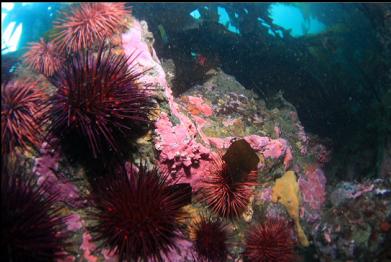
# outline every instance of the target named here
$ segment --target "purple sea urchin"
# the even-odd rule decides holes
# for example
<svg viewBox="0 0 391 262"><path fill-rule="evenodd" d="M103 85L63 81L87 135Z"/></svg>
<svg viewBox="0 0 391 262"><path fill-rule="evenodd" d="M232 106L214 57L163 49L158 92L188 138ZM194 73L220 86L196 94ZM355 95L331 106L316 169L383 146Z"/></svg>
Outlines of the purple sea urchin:
<svg viewBox="0 0 391 262"><path fill-rule="evenodd" d="M294 242L291 237L288 224L282 220L278 219L276 220L267 220L265 223L253 226L248 232L244 254L245 261L258 262L291 262L295 260L294 246Z"/></svg>
<svg viewBox="0 0 391 262"><path fill-rule="evenodd" d="M136 261L162 261L163 254L167 255L171 249L176 248L175 241L180 235L184 214L181 208L189 203L189 197L191 200L191 187L187 184L180 184L172 185L168 184L166 178L158 174L156 170L148 171L142 165L138 171L132 170L126 172L125 168L121 168L112 175L97 181L92 197L95 204L95 210L91 215L96 224L90 229L97 241L101 241L102 244L118 254L119 260Z"/></svg>
<svg viewBox="0 0 391 262"><path fill-rule="evenodd" d="M149 88L135 83L145 71L137 72L134 67L129 68L128 64L132 64L137 55L126 56L113 54L110 49L105 51L102 45L97 55L89 51L83 51L70 58L58 72L51 78L51 82L58 88L57 92L50 100L53 105L50 116L51 123L48 128L50 132L61 138L74 140L81 137L80 141L86 141L95 159L103 149L107 149L119 152L119 148L125 139L143 124L146 125L150 122L149 117L150 110L154 105L147 92Z"/></svg>
<svg viewBox="0 0 391 262"><path fill-rule="evenodd" d="M1 253L2 261L13 261L17 262L28 261L51 261L62 256L61 254L64 250L65 242L65 217L61 216L59 207L54 207L56 201L58 196L54 194L50 194L41 186L36 186L31 176L23 175L20 167L15 169L14 164L6 164L2 162L1 195L1 219L2 223L1 236Z"/></svg>
<svg viewBox="0 0 391 262"><path fill-rule="evenodd" d="M227 242L229 237L228 232L226 225L222 220L218 219L214 219L209 216L202 216L192 225L191 236L194 243L194 247L198 255L198 261L203 262L219 262L226 261L228 253L228 246Z"/></svg>

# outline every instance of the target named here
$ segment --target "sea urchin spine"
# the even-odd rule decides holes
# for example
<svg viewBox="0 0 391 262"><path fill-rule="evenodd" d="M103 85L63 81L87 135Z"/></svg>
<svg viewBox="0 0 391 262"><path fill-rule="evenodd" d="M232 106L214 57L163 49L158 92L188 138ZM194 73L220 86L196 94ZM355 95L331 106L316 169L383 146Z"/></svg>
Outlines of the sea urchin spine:
<svg viewBox="0 0 391 262"><path fill-rule="evenodd" d="M9 82L1 86L1 103L2 155L15 152L15 147L20 147L24 150L29 148L29 146L36 148L42 143L42 127L43 117L46 113L48 109L47 96L38 86L37 82L27 79L25 80L18 80Z"/></svg>
<svg viewBox="0 0 391 262"><path fill-rule="evenodd" d="M195 221L191 228L190 236L194 243L193 245L198 255L198 261L203 262L222 262L227 260L228 250L228 242L229 234L227 229L227 225L220 219L213 219L212 217L203 215L199 217L199 219Z"/></svg>
<svg viewBox="0 0 391 262"><path fill-rule="evenodd" d="M57 258L62 257L64 249L67 245L65 239L66 239L65 222L66 217L61 216L59 207L54 206L58 199L58 195L48 193L43 186L37 186L31 175L23 175L21 168L16 168L14 164L8 164L2 163L1 194L1 221L2 225L1 236L1 253L2 261L11 261L15 262L32 261L53 261Z"/></svg>
<svg viewBox="0 0 391 262"><path fill-rule="evenodd" d="M24 61L28 66L37 71L48 77L53 75L61 66L64 61L64 59L60 53L52 42L45 42L45 40L41 38L39 43L30 43L30 49L24 56Z"/></svg>
<svg viewBox="0 0 391 262"><path fill-rule="evenodd" d="M61 50L69 49L69 51L75 52L79 50L92 47L94 43L100 42L111 36L120 29L126 16L130 12L125 7L125 3L82 3L78 6L72 7L70 11L62 14L65 17L55 22L55 28L59 30L59 32L53 40L59 48Z"/></svg>
<svg viewBox="0 0 391 262"><path fill-rule="evenodd" d="M204 187L201 192L201 201L205 202L214 213L222 217L231 218L237 218L245 211L249 203L253 188L257 183L257 171L251 171L247 174L243 173L233 174L234 171L229 169L227 163L219 156L215 156L212 160L213 162L204 180Z"/></svg>
<svg viewBox="0 0 391 262"><path fill-rule="evenodd" d="M95 159L104 148L118 152L121 143L120 139L125 139L143 124L148 124L150 110L154 105L148 93L149 87L140 85L136 83L139 78L146 71L138 71L133 67L129 68L128 64L132 65L137 56L134 54L128 57L124 55L114 55L110 49L105 51L102 45L97 55L87 50L80 52L69 59L62 68L49 80L58 88L57 92L51 99L52 108L50 116L51 123L49 127L49 131L59 137L72 139L81 138L80 141L87 141Z"/></svg>
<svg viewBox="0 0 391 262"><path fill-rule="evenodd" d="M162 257L168 254L170 250L176 247L176 239L180 237L184 214L181 208L188 203L191 193L191 188L189 184L169 185L165 177L159 175L156 170L148 171L142 165L137 172L133 167L127 173L125 168L121 168L112 175L98 181L92 196L95 206L95 210L91 215L96 224L90 229L97 241L103 241L100 243L119 255L119 261L162 261Z"/></svg>
<svg viewBox="0 0 391 262"><path fill-rule="evenodd" d="M251 227L246 238L246 244L244 254L245 261L254 262L291 262L295 260L294 246L294 242L292 239L288 224L286 221L279 219L269 219L264 223Z"/></svg>

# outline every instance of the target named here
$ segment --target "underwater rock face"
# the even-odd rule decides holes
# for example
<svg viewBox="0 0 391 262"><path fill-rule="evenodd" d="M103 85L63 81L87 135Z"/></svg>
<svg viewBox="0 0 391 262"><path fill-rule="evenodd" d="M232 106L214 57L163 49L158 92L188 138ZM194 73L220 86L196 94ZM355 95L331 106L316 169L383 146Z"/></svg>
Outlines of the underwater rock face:
<svg viewBox="0 0 391 262"><path fill-rule="evenodd" d="M360 261L387 261L387 253L390 247L389 245L391 229L390 223L391 211L391 198L390 181L383 179L378 179L361 183L342 182L338 184L330 196L332 207L326 211L322 215L320 223L313 233L314 239L314 243L321 261L345 261L349 260Z"/></svg>
<svg viewBox="0 0 391 262"><path fill-rule="evenodd" d="M330 160L331 152L318 138L306 133L294 107L280 94L276 97L277 103L268 104L252 91L247 89L232 77L218 68L208 71L206 81L190 88L178 97L173 97L170 83L175 77L175 64L171 61L161 62L153 47L154 40L146 22L132 19L126 32L106 40L117 47L113 52L130 55L135 51L141 53L133 63L142 70L149 70L137 80L143 85L153 87L154 91L147 90L157 103L156 115L150 118L155 123L144 137L132 142L135 148L128 149L136 164L145 159L149 166L155 166L174 184L173 191L183 183L191 184L193 196L191 203L182 208L189 215L183 218L184 228L188 228L204 213L211 213L212 208L195 197L205 189L205 183L213 174L210 170L214 168L213 156L228 154L232 149L235 164L227 167L231 174L239 170L241 178L251 172L251 184L244 193L246 200L234 220L224 219L232 236L226 261L242 261L245 241L252 226L273 219L278 219L291 230L282 235L292 237L293 246L301 246L299 253L311 244L317 251L316 256L322 261L343 261L350 260L369 261L387 240L386 235L390 233L390 184L385 180L366 181L360 184L348 182L337 184L334 188L327 184L329 177L323 166ZM51 148L49 140L42 144L40 152L34 155L34 171L39 185L46 184L51 191L58 193L62 213L70 215L65 222L68 231L72 233L71 244L63 261L119 261L116 252L100 245L91 229L92 224L86 210L93 208L86 198L93 189L86 177L86 167L70 166L60 150ZM177 248L160 254L164 261L193 261L197 254L197 248L189 230L181 233L174 241ZM236 147L238 141L245 141L252 150L241 150ZM128 172L137 172L137 168L127 161L126 166ZM388 177L387 168L389 160L384 159L384 177ZM228 201L220 201L225 209ZM70 179L67 172L71 173L75 180ZM369 255L365 254L366 249L370 250Z"/></svg>

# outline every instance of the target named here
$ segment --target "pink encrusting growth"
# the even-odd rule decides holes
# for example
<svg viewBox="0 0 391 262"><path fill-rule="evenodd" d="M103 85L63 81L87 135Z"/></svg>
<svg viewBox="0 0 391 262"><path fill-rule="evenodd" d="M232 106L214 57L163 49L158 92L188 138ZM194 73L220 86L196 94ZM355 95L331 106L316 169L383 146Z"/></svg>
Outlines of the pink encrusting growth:
<svg viewBox="0 0 391 262"><path fill-rule="evenodd" d="M155 147L160 153L158 166L164 172L169 172L174 176L182 183L187 182L191 183L193 190L196 189L202 173L209 161L202 161L208 159L210 150L195 140L199 134L196 125L184 114L180 112L179 106L174 100L171 89L168 85L165 73L153 49L151 50L144 41L142 31L143 31L142 24L135 20L132 28L122 36L123 47L126 54L130 54L136 50L141 53L134 62L144 69L151 68L150 72L154 73L153 78L149 73L142 75L139 79L140 82L154 87L163 91L166 97L173 118L177 119L179 123L174 125L167 113L161 113L159 118L155 123L156 130Z"/></svg>
<svg viewBox="0 0 391 262"><path fill-rule="evenodd" d="M267 158L277 159L279 158L286 153L287 147L287 141L283 139L277 139L273 140L269 140L271 141L263 148L263 155Z"/></svg>
<svg viewBox="0 0 391 262"><path fill-rule="evenodd" d="M208 149L194 141L193 137L196 133L193 126L186 127L182 125L177 125L173 126L170 121L166 113L162 113L159 119L156 123L156 131L160 138L156 141L155 145L156 149L161 151L160 158L162 162L167 162L172 161L176 162L172 166L173 170L177 167L190 167L194 162L204 158L208 157L209 151Z"/></svg>
<svg viewBox="0 0 391 262"><path fill-rule="evenodd" d="M92 241L92 237L89 232L88 233L87 231L83 233L83 241L80 247L84 252L83 254L85 259L89 262L94 262L98 261L98 257L94 256L93 254L94 250L95 252L96 246Z"/></svg>
<svg viewBox="0 0 391 262"><path fill-rule="evenodd" d="M320 217L320 212L323 205L326 199L326 178L322 169L318 168L311 168L303 175L299 177L298 181L302 199L302 203L304 203L301 213L306 220L310 222L318 220Z"/></svg>
<svg viewBox="0 0 391 262"><path fill-rule="evenodd" d="M182 182L190 183L195 191L200 180L200 176L205 168L206 161L201 161L209 158L209 150L205 147L194 140L194 137L197 132L193 124L187 128L183 125L177 125L173 126L166 113L162 112L155 124L156 128L156 132L158 135L155 140L155 148L160 151L159 164L161 170L175 174L179 182L184 183ZM197 166L196 170L193 169L190 176L185 173L187 171L196 166Z"/></svg>
<svg viewBox="0 0 391 262"><path fill-rule="evenodd" d="M48 142L44 142L40 150L40 156L35 159L35 163L33 168L33 172L38 176L38 185L44 184L45 188L51 192L58 194L60 199L65 202L71 206L75 207L79 207L81 204L79 198L79 191L77 187L71 182L64 178L56 174L58 170L61 155L59 150L55 150L50 146Z"/></svg>
<svg viewBox="0 0 391 262"><path fill-rule="evenodd" d="M212 107L207 104L201 97L189 96L185 96L185 97L189 104L189 106L188 108L191 113L199 114L200 113L206 116L210 116L213 114L213 110Z"/></svg>

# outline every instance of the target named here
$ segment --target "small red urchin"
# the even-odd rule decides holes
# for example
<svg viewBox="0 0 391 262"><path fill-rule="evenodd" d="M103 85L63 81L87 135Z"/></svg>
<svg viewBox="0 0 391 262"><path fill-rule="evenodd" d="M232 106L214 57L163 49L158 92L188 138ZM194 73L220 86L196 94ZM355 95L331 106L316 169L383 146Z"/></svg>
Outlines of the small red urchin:
<svg viewBox="0 0 391 262"><path fill-rule="evenodd" d="M60 53L52 42L46 42L42 37L38 43L30 43L30 49L24 56L24 61L26 65L48 77L51 76L60 68L64 61L64 59Z"/></svg>
<svg viewBox="0 0 391 262"><path fill-rule="evenodd" d="M257 171L255 171L259 159L250 146L245 140L240 140L233 143L223 157L219 156L214 156L212 160L212 164L207 173L203 182L204 186L201 192L201 201L204 201L212 211L222 217L231 218L238 218L246 209L253 191L253 187L257 185Z"/></svg>
<svg viewBox="0 0 391 262"><path fill-rule="evenodd" d="M265 223L256 225L250 228L247 235L244 255L245 261L258 262L291 262L295 260L294 243L291 236L290 229L286 221L279 219L268 219Z"/></svg>
<svg viewBox="0 0 391 262"><path fill-rule="evenodd" d="M227 260L228 250L228 244L229 234L227 229L227 225L220 219L213 219L212 217L202 215L192 226L191 233L191 237L194 243L193 245L198 255L198 261L203 262L221 262Z"/></svg>
<svg viewBox="0 0 391 262"><path fill-rule="evenodd" d="M65 225L66 217L61 215L61 207L54 207L58 199L58 195L49 193L43 186L37 186L32 174L24 174L22 167L16 167L15 164L8 164L2 163L1 194L1 239L0 244L2 261L12 261L16 262L31 261L53 261L58 258L62 258L64 249L68 245L66 240L67 236Z"/></svg>
<svg viewBox="0 0 391 262"><path fill-rule="evenodd" d="M125 17L130 12L125 7L125 3L81 3L80 5L72 7L69 13L63 13L64 17L55 22L55 28L59 30L53 41L57 44L60 50L67 50L75 52L81 49L92 47L94 43L102 41L111 36L120 29Z"/></svg>
<svg viewBox="0 0 391 262"><path fill-rule="evenodd" d="M57 93L50 100L52 107L50 118L49 132L60 138L73 142L79 139L83 144L86 140L95 159L104 149L120 152L120 146L126 143L125 139L144 126L147 126L150 122L149 116L154 104L148 92L152 90L148 85L142 86L136 82L145 71L136 72L135 68L128 65L133 63L137 56L114 55L110 50L105 50L102 45L97 55L88 51L82 51L71 57L57 73L50 79L53 85L57 87Z"/></svg>
<svg viewBox="0 0 391 262"><path fill-rule="evenodd" d="M167 182L166 177L158 174L157 170L147 171L145 166L141 166L137 172L133 167L128 172L122 167L111 175L97 180L92 194L95 210L91 212L91 218L97 223L90 229L97 241L101 241L102 245L109 248L111 252L115 252L119 257L119 261L162 261L163 257L176 247L176 240L181 237L185 214L181 208L191 202L191 188L189 184L178 184L172 185Z"/></svg>
<svg viewBox="0 0 391 262"><path fill-rule="evenodd" d="M42 119L48 110L46 93L39 88L37 82L27 79L8 82L1 86L1 109L2 151L2 155L15 152L16 147L20 147L24 150L29 148L29 146L36 148L39 146L42 141Z"/></svg>

